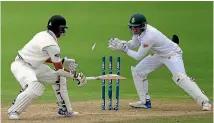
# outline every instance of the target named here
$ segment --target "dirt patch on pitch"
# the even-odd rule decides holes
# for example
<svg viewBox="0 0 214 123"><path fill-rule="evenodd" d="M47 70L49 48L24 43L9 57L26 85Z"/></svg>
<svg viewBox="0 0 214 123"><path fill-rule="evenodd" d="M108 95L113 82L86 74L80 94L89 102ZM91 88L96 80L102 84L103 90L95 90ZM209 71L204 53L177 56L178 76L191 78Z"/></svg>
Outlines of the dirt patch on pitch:
<svg viewBox="0 0 214 123"><path fill-rule="evenodd" d="M211 112L203 112L201 111L199 106L193 101L181 101L177 102L175 101L171 102L173 101L156 100L152 102L152 109L137 109L129 107L128 104L131 100L120 100L120 110L118 111L111 110L111 111L105 110L107 111L101 111L100 107L101 103L100 101L76 102L72 104L74 110L80 112L80 116L70 117L66 117L60 118L55 115L57 108L56 104L33 104L29 107L27 108L26 112L23 112L20 116L21 120L17 121L11 121L7 119L7 108L9 107L2 107L2 122L5 123L30 123L28 122L35 123L72 123L90 123L97 122L118 121L124 120L143 119L159 118L161 117L165 118L166 117L177 116L198 115L200 114L203 115L207 113L213 113Z"/></svg>

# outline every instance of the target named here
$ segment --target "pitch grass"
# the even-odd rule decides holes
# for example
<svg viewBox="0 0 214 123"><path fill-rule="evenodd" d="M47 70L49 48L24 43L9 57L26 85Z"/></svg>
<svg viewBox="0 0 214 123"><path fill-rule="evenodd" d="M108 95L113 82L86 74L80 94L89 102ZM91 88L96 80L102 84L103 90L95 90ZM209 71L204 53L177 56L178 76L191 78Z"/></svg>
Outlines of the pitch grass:
<svg viewBox="0 0 214 123"><path fill-rule="evenodd" d="M167 118L158 118L148 119L144 119L130 120L126 121L110 122L106 122L109 123L213 123L213 114L207 114L205 115L200 115L184 116L173 117Z"/></svg>
<svg viewBox="0 0 214 123"><path fill-rule="evenodd" d="M65 37L60 39L61 53L61 57L67 56L75 59L79 64L79 70L84 72L88 76L101 74L101 57L112 55L114 58L114 67L115 65L115 56L121 56L121 75L128 77L126 81L121 81L120 92L120 98L125 98L138 99L131 75L130 68L131 65L136 65L138 62L129 57L125 54L121 52L112 51L106 48L108 39L111 35L124 40L130 40L131 36L127 24L130 16L135 13L143 13L147 18L149 23L157 28L169 37L176 33L180 36L180 45L184 52L183 58L188 75L195 77L197 83L202 90L212 99L213 92L212 79L213 72L212 59L212 34L213 36L212 27L212 14L212 2L2 2L2 58L1 78L2 96L1 94L2 103L9 104L17 95L20 89L20 86L10 71L10 65L20 49L38 32L46 29L47 21L51 15L60 14L66 17L69 28ZM149 82L149 91L152 99L159 99L161 98L173 100L183 100L191 98L176 86L172 80L172 76L166 67L162 67L148 76ZM91 81L83 87L78 88L75 83L69 80L68 87L70 98L74 101L100 100L101 94L101 81ZM56 100L50 85L46 85L46 89L44 95L36 101L39 103L54 103ZM91 47L96 42L97 44L95 50L91 52Z"/></svg>

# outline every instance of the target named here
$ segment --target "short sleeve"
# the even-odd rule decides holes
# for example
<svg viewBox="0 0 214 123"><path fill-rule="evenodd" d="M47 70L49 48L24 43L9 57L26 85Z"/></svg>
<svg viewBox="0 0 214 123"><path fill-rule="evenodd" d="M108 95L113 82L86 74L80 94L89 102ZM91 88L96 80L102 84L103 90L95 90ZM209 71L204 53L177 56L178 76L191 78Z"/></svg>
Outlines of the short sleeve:
<svg viewBox="0 0 214 123"><path fill-rule="evenodd" d="M52 62L55 63L57 63L61 61L60 56L60 48L58 46L52 45L54 46L50 46L43 48L43 51L46 51L50 57Z"/></svg>

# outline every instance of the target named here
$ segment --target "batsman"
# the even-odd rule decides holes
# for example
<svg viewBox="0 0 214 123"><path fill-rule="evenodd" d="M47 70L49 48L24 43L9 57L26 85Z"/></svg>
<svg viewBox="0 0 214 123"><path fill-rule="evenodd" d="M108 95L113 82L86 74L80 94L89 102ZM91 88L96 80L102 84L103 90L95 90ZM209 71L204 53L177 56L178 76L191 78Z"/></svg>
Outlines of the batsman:
<svg viewBox="0 0 214 123"><path fill-rule="evenodd" d="M60 56L60 49L58 40L61 36L65 34L67 28L66 21L64 17L60 15L53 15L49 20L47 24L47 30L38 33L20 50L19 50L14 62L12 62L11 66L11 70L13 74L19 83L21 85L22 89L17 97L13 102L13 104L8 110L8 115L9 119L14 120L18 120L21 113L31 104L33 100L43 95L44 89L44 82L51 84L57 99L59 109L56 116L71 116L78 115L78 112L73 111L69 97L67 89L67 78L71 78L77 80L78 86L82 86L87 82L85 77L82 72L78 73L76 70L77 64L74 59L65 58L61 59ZM44 63L50 63L54 65L54 69L52 69Z"/></svg>
<svg viewBox="0 0 214 123"><path fill-rule="evenodd" d="M152 108L150 98L148 91L148 80L147 78L148 74L155 70L164 65L169 69L172 75L172 80L195 100L197 104L201 106L203 111L211 111L211 104L208 98L201 90L194 81L194 80L189 77L186 73L182 57L182 51L178 44L180 39L174 34L172 41L164 35L164 34L154 27L148 24L146 17L142 14L137 13L131 16L128 25L133 35L132 40L128 41L124 41L117 38L111 38L108 42L108 47L113 50L117 50L122 51L131 57L137 60L141 60L135 67L131 66L131 70L133 78L134 83L140 100L133 103L129 103L129 106L137 108ZM149 51L153 52L144 58L144 57ZM132 49L139 47L137 51L135 51Z"/></svg>

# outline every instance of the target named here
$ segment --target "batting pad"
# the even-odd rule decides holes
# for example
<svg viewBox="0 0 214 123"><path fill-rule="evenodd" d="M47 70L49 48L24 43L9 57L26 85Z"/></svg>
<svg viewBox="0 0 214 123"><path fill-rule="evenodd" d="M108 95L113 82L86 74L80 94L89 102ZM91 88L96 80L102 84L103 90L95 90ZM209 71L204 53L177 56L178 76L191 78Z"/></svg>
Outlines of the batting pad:
<svg viewBox="0 0 214 123"><path fill-rule="evenodd" d="M148 79L147 81L146 76L142 75L143 76L139 75L144 73L138 73L137 70L136 72L134 67L131 67L132 74L134 83L139 97L141 101L145 104L146 102L146 98L150 98L148 94Z"/></svg>
<svg viewBox="0 0 214 123"><path fill-rule="evenodd" d="M22 93L17 96L19 97L17 97L15 102L13 106L8 109L8 113L13 112L21 113L21 112L27 108L27 105L28 107L31 103L33 99L33 98L29 96L29 95L24 92L22 92Z"/></svg>
<svg viewBox="0 0 214 123"><path fill-rule="evenodd" d="M68 112L72 112L71 104L68 93L67 88L66 77L59 77L59 81L52 85L52 87L56 96L58 102L59 108L62 108L62 104L65 104Z"/></svg>
<svg viewBox="0 0 214 123"><path fill-rule="evenodd" d="M188 76L185 75L187 74L180 73L176 73L173 77L173 81L186 92L187 92L201 107L203 102L208 102L209 100L207 96L203 94L201 90L196 83L191 80Z"/></svg>
<svg viewBox="0 0 214 123"><path fill-rule="evenodd" d="M25 91L24 91L18 95L15 102L13 106L12 106L8 109L8 113L13 112L21 113L24 110L30 105L34 98L38 97L42 95L44 91L44 85L38 82L30 82L27 87Z"/></svg>

